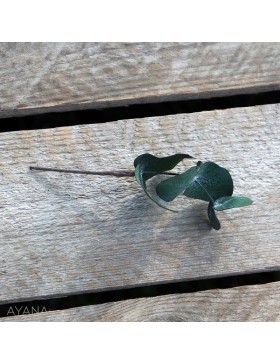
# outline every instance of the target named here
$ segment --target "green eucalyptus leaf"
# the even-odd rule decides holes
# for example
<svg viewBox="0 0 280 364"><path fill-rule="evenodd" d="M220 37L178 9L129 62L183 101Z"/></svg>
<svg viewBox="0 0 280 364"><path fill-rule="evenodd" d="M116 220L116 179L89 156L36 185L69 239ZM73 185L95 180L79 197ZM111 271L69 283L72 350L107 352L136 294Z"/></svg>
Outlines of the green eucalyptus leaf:
<svg viewBox="0 0 280 364"><path fill-rule="evenodd" d="M221 226L219 221L217 217L213 208L213 204L211 200L208 205L208 217L210 222L212 226L215 230L219 230Z"/></svg>
<svg viewBox="0 0 280 364"><path fill-rule="evenodd" d="M175 211L168 208L162 205L157 201L148 193L145 181L143 177L143 173L141 173L141 168L140 164L138 164L135 169L135 177L137 181L143 189L146 195L154 202L159 206L167 210L175 212Z"/></svg>
<svg viewBox="0 0 280 364"><path fill-rule="evenodd" d="M232 196L227 196L219 198L214 202L213 207L215 210L220 211L227 209L236 208L247 206L252 204L253 202L252 200L246 197Z"/></svg>
<svg viewBox="0 0 280 364"><path fill-rule="evenodd" d="M231 196L233 192L233 182L230 173L225 169L212 162L198 162L196 166L190 168L190 169L183 173L167 179L159 183L156 189L158 196L165 201L169 202L173 200L182 193L188 197L213 202L220 197L225 196Z"/></svg>
<svg viewBox="0 0 280 364"><path fill-rule="evenodd" d="M137 181L143 189L147 196L154 202L161 207L171 211L174 211L162 205L157 201L148 193L146 185L146 181L156 175L161 173L172 169L181 161L186 158L194 158L187 154L176 154L166 157L159 158L147 153L139 156L134 160L135 173L135 177Z"/></svg>
<svg viewBox="0 0 280 364"><path fill-rule="evenodd" d="M192 182L194 179L197 173L198 166L194 166L196 167L192 167L185 172L183 173L167 179L159 183L156 188L156 191L159 197L163 200L167 202L173 201L174 199L185 191L188 184L192 184Z"/></svg>
<svg viewBox="0 0 280 364"><path fill-rule="evenodd" d="M249 205L253 203L251 199L244 197L236 196L232 196L233 190L233 182L229 171L212 162L207 162L203 163L200 161L195 165L183 173L171 177L159 183L156 187L157 195L163 200L167 202L173 201L177 196L183 193L186 197L208 201L208 215L210 223L214 229L219 230L221 226L214 210L221 211L227 209L241 207ZM148 197L159 206L171 211L173 211L163 206L148 193L145 182L157 174L161 174L172 169L181 161L185 158L193 158L187 154L177 154L167 157L159 158L149 154L142 154L136 158L134 162L135 170L135 176L137 181L141 186Z"/></svg>
<svg viewBox="0 0 280 364"><path fill-rule="evenodd" d="M139 164L141 170L142 176L144 181L146 181L154 176L163 172L168 171L174 168L181 161L186 158L194 158L188 154L176 154L166 157L157 157L148 153L146 153L137 157L134 161L134 165L135 169Z"/></svg>

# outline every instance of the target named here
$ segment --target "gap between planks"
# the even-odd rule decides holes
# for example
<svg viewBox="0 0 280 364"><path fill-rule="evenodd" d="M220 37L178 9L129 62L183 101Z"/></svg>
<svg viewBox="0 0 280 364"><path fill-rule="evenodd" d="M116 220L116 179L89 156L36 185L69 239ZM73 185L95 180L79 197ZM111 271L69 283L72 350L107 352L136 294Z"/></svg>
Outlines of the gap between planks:
<svg viewBox="0 0 280 364"><path fill-rule="evenodd" d="M115 302L100 304L93 306L87 306L65 310L22 315L9 316L5 318L1 318L0 321L16 321L20 322L31 321L63 321L114 322L127 322L154 321L167 322L182 321L186 322L201 321L215 322L220 321L280 321L280 282L261 285L246 286L227 289L220 289L184 294L177 294L158 297L134 299L119 302ZM14 306L10 312L17 312Z"/></svg>
<svg viewBox="0 0 280 364"><path fill-rule="evenodd" d="M17 131L35 129L44 129L58 127L110 122L114 121L130 119L170 115L199 112L215 110L273 104L280 103L280 90L253 94L241 94L232 96L216 97L212 97L209 99L195 99L180 101L172 101L144 104L133 104L120 107L115 107L99 109L76 110L65 112L49 112L46 108L46 113L17 117L2 118L0 125L0 132Z"/></svg>
<svg viewBox="0 0 280 364"><path fill-rule="evenodd" d="M275 282L279 282L280 272L274 270L269 272L262 272L239 275L235 275L223 277L213 277L209 279L200 279L188 281L176 282L171 282L154 285L148 285L140 287L115 288L111 291L89 292L85 292L65 295L58 297L46 297L36 300L33 296L33 300L23 300L20 302L11 302L0 305L0 317L6 317L12 306L18 313L19 309L25 313L33 312L35 306L37 312L62 310L81 306L120 301L131 299L166 295L180 293L190 293L212 289L222 289L237 287Z"/></svg>

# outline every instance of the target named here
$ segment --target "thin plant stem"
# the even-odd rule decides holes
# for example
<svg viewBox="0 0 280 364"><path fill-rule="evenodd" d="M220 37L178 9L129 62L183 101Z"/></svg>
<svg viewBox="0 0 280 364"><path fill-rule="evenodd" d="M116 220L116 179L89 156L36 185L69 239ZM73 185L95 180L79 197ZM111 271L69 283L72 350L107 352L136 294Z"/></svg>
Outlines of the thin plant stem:
<svg viewBox="0 0 280 364"><path fill-rule="evenodd" d="M134 177L135 175L134 171L119 170L117 171L99 171L101 172L93 171L79 170L50 168L46 167L29 166L30 170L37 171L47 171L64 173L83 174L93 175L100 176L104 176L125 177ZM177 173L169 172L163 172L158 174L167 175L177 175ZM149 173L154 173L152 172L146 172Z"/></svg>

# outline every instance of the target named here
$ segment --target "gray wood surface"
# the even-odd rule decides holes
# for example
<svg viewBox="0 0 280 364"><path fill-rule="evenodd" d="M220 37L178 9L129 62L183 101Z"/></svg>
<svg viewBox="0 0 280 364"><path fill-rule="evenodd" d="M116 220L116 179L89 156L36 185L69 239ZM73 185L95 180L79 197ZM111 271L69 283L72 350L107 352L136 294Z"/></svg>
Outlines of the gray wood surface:
<svg viewBox="0 0 280 364"><path fill-rule="evenodd" d="M70 110L131 104L218 96L279 89L280 83L280 43L117 43L0 43L0 117L38 113L47 111Z"/></svg>
<svg viewBox="0 0 280 364"><path fill-rule="evenodd" d="M0 302L19 301L32 298L58 296L87 291L96 291L119 287L135 286L158 282L174 281L234 274L238 272L262 271L280 269L280 228L278 183L280 179L280 141L279 124L280 104L272 105L121 121L110 123L41 130L4 133L0 134L0 242ZM29 165L38 165L92 170L131 169L135 157L144 152L150 152L162 156L178 152L186 152L201 160L211 160L229 169L235 184L235 195L244 195L253 199L254 205L218 213L222 226L220 231L210 230L206 212L207 203L188 199L183 196L171 206L182 211L176 214L159 208L148 199L133 178L100 177L28 171ZM188 167L194 162L187 160L183 163Z"/></svg>
<svg viewBox="0 0 280 364"><path fill-rule="evenodd" d="M10 314L5 318L0 319L0 321L88 321L118 322L123 321L135 322L144 321L215 321L280 321L280 282L261 285L246 286L229 289L221 289L182 294L178 294L148 298L134 299L123 301L76 308L66 310L37 313L30 315L13 316L11 312L17 312L15 307L10 310Z"/></svg>

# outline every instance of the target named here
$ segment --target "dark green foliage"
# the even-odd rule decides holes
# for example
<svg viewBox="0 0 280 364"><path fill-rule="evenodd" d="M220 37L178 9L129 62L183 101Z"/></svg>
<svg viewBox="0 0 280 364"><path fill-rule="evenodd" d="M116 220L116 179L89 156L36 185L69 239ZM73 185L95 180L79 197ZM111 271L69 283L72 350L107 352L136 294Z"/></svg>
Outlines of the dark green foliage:
<svg viewBox="0 0 280 364"><path fill-rule="evenodd" d="M226 197L222 197L217 199L214 203L214 204L213 208L218 211L221 211L227 209L242 207L252 204L254 202L250 199L245 197L241 197L227 196Z"/></svg>
<svg viewBox="0 0 280 364"><path fill-rule="evenodd" d="M229 171L210 161L203 163L200 161L195 165L183 173L170 177L159 183L156 187L156 193L164 201L168 202L172 201L181 194L191 198L198 199L209 202L208 209L208 216L213 229L220 230L220 224L215 212L227 209L246 206L254 202L247 197L233 197L233 182ZM176 154L168 157L160 158L154 156L150 154L143 154L136 158L134 162L136 179L149 197L160 206L166 208L154 199L146 190L146 181L156 175L161 174L172 169L181 161L185 158L193 158L187 154Z"/></svg>
<svg viewBox="0 0 280 364"><path fill-rule="evenodd" d="M168 202L172 200L182 193L188 197L213 202L219 197L232 195L233 191L233 182L229 172L225 169L212 162L208 162L204 163L200 163L181 174L170 178L162 182L157 186L156 190L159 197Z"/></svg>
<svg viewBox="0 0 280 364"><path fill-rule="evenodd" d="M211 200L208 205L208 216L210 223L214 229L219 230L221 226L219 221L215 213L215 210L213 208L213 204Z"/></svg>
<svg viewBox="0 0 280 364"><path fill-rule="evenodd" d="M146 153L137 157L134 161L134 167L139 166L143 181L146 181L156 175L170 170L174 168L181 161L186 158L194 158L187 154L176 154L166 157L159 158L148 153Z"/></svg>
<svg viewBox="0 0 280 364"><path fill-rule="evenodd" d="M167 208L162 205L151 196L148 192L146 186L146 181L156 175L165 172L174 168L181 161L186 158L194 158L187 154L175 154L167 157L159 158L147 153L139 156L134 160L135 174L136 180L141 186L148 197L158 205L168 210L173 211Z"/></svg>

